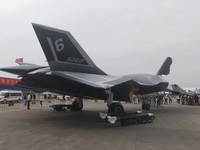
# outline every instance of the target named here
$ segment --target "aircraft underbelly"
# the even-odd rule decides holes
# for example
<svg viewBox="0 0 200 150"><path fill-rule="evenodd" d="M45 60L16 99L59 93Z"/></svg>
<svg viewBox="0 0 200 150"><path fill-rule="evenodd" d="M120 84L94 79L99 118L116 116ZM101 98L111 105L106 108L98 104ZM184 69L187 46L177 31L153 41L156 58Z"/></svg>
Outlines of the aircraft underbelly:
<svg viewBox="0 0 200 150"><path fill-rule="evenodd" d="M60 93L74 96L78 97L89 98L101 99L105 100L107 99L107 95L105 91L105 89L95 88L85 84L67 79L58 77L53 75L49 75L43 74L37 73L39 74L29 74L28 77L28 81L24 80L19 84L26 88L30 87L35 89L39 88L46 89L50 91L60 92ZM150 85L152 86L147 85L143 85L135 84L135 82L127 82L129 83L124 83L119 85L112 88L112 92L114 93L114 100L119 101L127 101L131 100L131 94L136 94L134 95L141 94L146 94L160 91L164 90L168 86L168 82L162 82L156 85Z"/></svg>
<svg viewBox="0 0 200 150"><path fill-rule="evenodd" d="M102 89L94 88L84 84L69 80L60 78L52 75L47 76L47 75L40 74L34 75L29 75L29 79L33 81L32 82L39 84L37 85L42 85L45 89L49 89L50 91L54 91L58 92L58 91L64 94L64 93L70 95L82 97L86 97L102 99L107 99L107 96L104 90Z"/></svg>
<svg viewBox="0 0 200 150"><path fill-rule="evenodd" d="M135 94L137 95L138 94L142 94L140 95L144 94L147 94L161 91L165 90L167 88L168 84L167 82L162 82L157 85L153 86L144 86L140 87L140 90L136 91Z"/></svg>
<svg viewBox="0 0 200 150"><path fill-rule="evenodd" d="M123 85L118 86L114 88L113 87L114 96L114 100L125 101L130 101L132 100L132 96L133 94L135 95L139 95L153 93L161 91L166 89L168 85L168 83L166 82L162 82L156 85L141 85L137 84L136 86L136 84L132 85L130 84L129 86Z"/></svg>

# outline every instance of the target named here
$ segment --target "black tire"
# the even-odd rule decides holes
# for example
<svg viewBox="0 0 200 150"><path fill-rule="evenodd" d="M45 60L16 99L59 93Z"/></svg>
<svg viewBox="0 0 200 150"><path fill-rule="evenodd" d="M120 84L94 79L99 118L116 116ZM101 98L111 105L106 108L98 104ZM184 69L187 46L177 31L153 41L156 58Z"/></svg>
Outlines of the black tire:
<svg viewBox="0 0 200 150"><path fill-rule="evenodd" d="M57 111L62 111L62 106L57 106L53 109Z"/></svg>
<svg viewBox="0 0 200 150"><path fill-rule="evenodd" d="M146 104L146 110L150 110L150 104Z"/></svg>
<svg viewBox="0 0 200 150"><path fill-rule="evenodd" d="M124 109L121 103L113 103L111 104L110 105L108 111L109 112L124 112Z"/></svg>
<svg viewBox="0 0 200 150"><path fill-rule="evenodd" d="M18 99L17 103L20 103L21 101L21 99Z"/></svg>
<svg viewBox="0 0 200 150"><path fill-rule="evenodd" d="M146 110L146 104L142 104L142 110Z"/></svg>
<svg viewBox="0 0 200 150"><path fill-rule="evenodd" d="M83 106L83 104L79 103L81 102L75 101L72 103L72 107L71 110L79 111L82 110Z"/></svg>

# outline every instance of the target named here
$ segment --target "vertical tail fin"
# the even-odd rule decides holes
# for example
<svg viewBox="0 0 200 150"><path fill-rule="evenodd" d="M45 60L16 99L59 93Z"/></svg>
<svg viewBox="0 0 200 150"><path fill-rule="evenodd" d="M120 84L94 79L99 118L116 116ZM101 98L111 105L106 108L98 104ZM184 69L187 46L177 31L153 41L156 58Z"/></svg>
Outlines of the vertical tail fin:
<svg viewBox="0 0 200 150"><path fill-rule="evenodd" d="M168 75L170 72L170 67L172 63L172 58L171 57L167 57L166 59L158 71L156 75Z"/></svg>
<svg viewBox="0 0 200 150"><path fill-rule="evenodd" d="M94 64L94 63L82 48L69 32L45 26L32 23L34 29L42 48L44 52L50 67L53 70L66 71L79 72L86 73L101 74L105 75L105 73Z"/></svg>

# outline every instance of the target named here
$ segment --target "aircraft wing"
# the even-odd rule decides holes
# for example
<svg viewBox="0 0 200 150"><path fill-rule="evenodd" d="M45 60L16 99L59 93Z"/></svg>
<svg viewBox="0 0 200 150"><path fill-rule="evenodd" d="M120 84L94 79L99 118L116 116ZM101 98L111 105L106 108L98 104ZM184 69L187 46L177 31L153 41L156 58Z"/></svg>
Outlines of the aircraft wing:
<svg viewBox="0 0 200 150"><path fill-rule="evenodd" d="M92 87L99 88L108 89L106 88L111 88L119 86L125 86L133 88L135 87L150 86L155 86L159 84L164 81L163 80L162 77L153 75L143 74L137 74L119 77L117 77L109 75L101 75L93 74L81 73L62 71L52 71L52 74L59 77L81 83Z"/></svg>
<svg viewBox="0 0 200 150"><path fill-rule="evenodd" d="M114 99L117 100L123 100L132 99L132 95L135 94L146 94L159 91L166 89L168 82L164 81L162 77L160 76L144 74L127 75L127 76L118 77L107 75L100 75L94 74L80 73L64 71L52 71L51 73L55 76L63 79L63 81L69 80L78 83L82 83L80 84L86 85L85 88L90 87L101 90L106 92L107 89L111 89L111 90L114 94Z"/></svg>
<svg viewBox="0 0 200 150"><path fill-rule="evenodd" d="M186 94L187 96L188 93L182 89L179 85L175 84L169 84L166 90L167 91L171 92L175 94Z"/></svg>
<svg viewBox="0 0 200 150"><path fill-rule="evenodd" d="M33 64L23 63L24 64L20 63L20 66L16 66L10 67L0 68L0 70L10 73L18 75L22 75L35 70L43 68L45 68L48 66L42 66Z"/></svg>
<svg viewBox="0 0 200 150"><path fill-rule="evenodd" d="M110 81L116 79L116 77L107 75L90 74L84 73L80 73L64 71L52 71L52 74L59 77L64 78L64 79L73 81L84 84L85 85L91 86L92 87L105 89L109 87L111 87L114 85L106 83L108 81Z"/></svg>

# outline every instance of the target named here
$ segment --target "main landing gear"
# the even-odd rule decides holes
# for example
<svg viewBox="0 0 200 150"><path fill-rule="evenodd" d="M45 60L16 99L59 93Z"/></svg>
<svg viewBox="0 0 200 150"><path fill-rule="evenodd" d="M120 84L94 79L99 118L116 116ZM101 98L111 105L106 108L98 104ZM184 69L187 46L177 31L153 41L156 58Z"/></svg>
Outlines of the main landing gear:
<svg viewBox="0 0 200 150"><path fill-rule="evenodd" d="M108 112L124 112L124 109L121 103L113 102L115 103L111 103L108 107Z"/></svg>
<svg viewBox="0 0 200 150"><path fill-rule="evenodd" d="M76 100L71 104L56 104L48 106L50 107L57 111L60 111L68 109L75 111L81 111L83 107L83 100L84 99L80 98Z"/></svg>
<svg viewBox="0 0 200 150"><path fill-rule="evenodd" d="M108 107L108 112L110 113L114 112L112 113L117 112L115 113L119 112L117 113L121 112L124 112L124 109L121 103L115 102L113 102L113 92L112 94L111 89L109 89L106 91L108 95L107 105Z"/></svg>
<svg viewBox="0 0 200 150"><path fill-rule="evenodd" d="M142 105L142 109L145 110L150 110L151 105L149 104L143 103Z"/></svg>
<svg viewBox="0 0 200 150"><path fill-rule="evenodd" d="M72 106L70 110L73 110L78 111L82 110L83 106L83 99L80 98L79 100L75 100L72 104Z"/></svg>

